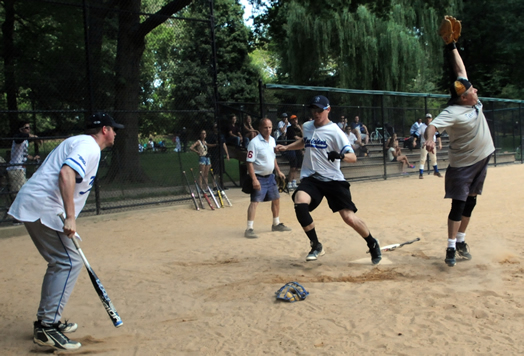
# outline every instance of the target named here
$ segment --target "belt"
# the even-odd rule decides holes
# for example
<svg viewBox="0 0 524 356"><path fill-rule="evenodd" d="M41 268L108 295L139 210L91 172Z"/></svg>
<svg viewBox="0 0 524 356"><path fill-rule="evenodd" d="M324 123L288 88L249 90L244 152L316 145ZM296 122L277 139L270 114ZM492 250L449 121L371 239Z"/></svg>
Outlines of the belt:
<svg viewBox="0 0 524 356"><path fill-rule="evenodd" d="M267 178L271 176L271 174L267 175L264 175L254 174L258 177L263 178Z"/></svg>

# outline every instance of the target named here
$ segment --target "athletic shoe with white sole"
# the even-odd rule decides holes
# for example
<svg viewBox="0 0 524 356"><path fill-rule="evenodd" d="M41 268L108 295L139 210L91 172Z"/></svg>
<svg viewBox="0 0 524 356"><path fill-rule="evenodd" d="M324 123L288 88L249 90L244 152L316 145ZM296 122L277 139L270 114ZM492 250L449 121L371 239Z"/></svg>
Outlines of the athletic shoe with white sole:
<svg viewBox="0 0 524 356"><path fill-rule="evenodd" d="M456 260L455 256L456 250L453 248L447 248L446 253L445 263L449 266L451 267L455 266L456 262Z"/></svg>
<svg viewBox="0 0 524 356"><path fill-rule="evenodd" d="M277 225L272 225L272 231L278 231L280 232L289 231L293 230L291 228L287 227L282 223L281 223Z"/></svg>
<svg viewBox="0 0 524 356"><path fill-rule="evenodd" d="M469 252L469 248L466 242L456 242L456 250L460 256L468 260L472 260L472 256Z"/></svg>
<svg viewBox="0 0 524 356"><path fill-rule="evenodd" d="M78 327L79 326L75 323L68 323L67 319L65 322L66 323L58 322L57 329L63 333L71 333L76 331Z"/></svg>
<svg viewBox="0 0 524 356"><path fill-rule="evenodd" d="M259 237L255 234L253 229L246 229L245 232L244 236L247 238L257 238Z"/></svg>
<svg viewBox="0 0 524 356"><path fill-rule="evenodd" d="M325 254L325 252L321 243L317 243L319 244L314 248L312 247L311 251L309 253L306 258L306 261L313 261L317 260L319 256L321 256Z"/></svg>
<svg viewBox="0 0 524 356"><path fill-rule="evenodd" d="M58 328L59 324L55 324L51 326L45 326L40 323L40 321L36 321L34 324L34 333L33 342L41 346L46 346L51 347L58 350L76 350L81 347L81 343L71 340L64 335Z"/></svg>
<svg viewBox="0 0 524 356"><path fill-rule="evenodd" d="M371 246L368 245L370 254L371 254L371 259L373 264L377 264L381 261L382 257L381 256L381 252L379 244L377 240L375 239L373 240L375 240Z"/></svg>

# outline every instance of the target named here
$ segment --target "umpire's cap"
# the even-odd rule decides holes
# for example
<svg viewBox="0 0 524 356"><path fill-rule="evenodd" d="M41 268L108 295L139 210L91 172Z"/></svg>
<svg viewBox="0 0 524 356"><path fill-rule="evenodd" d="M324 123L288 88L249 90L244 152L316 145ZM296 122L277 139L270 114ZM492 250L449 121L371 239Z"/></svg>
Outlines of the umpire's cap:
<svg viewBox="0 0 524 356"><path fill-rule="evenodd" d="M114 128L120 129L124 128L124 125L116 123L112 117L108 114L103 112L97 112L89 117L87 120L86 127L88 129L93 128L97 128L106 126L110 126Z"/></svg>

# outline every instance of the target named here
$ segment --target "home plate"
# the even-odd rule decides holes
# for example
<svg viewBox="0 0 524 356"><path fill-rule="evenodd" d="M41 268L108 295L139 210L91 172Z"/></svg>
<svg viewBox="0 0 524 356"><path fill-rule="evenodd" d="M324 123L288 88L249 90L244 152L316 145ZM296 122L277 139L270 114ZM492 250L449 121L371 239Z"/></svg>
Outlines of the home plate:
<svg viewBox="0 0 524 356"><path fill-rule="evenodd" d="M370 257L365 257L367 258L363 258L355 260L348 262L351 264L364 264L369 265L367 264L372 264L371 261ZM383 255L382 258L382 259L378 265L389 265L394 263L388 258Z"/></svg>

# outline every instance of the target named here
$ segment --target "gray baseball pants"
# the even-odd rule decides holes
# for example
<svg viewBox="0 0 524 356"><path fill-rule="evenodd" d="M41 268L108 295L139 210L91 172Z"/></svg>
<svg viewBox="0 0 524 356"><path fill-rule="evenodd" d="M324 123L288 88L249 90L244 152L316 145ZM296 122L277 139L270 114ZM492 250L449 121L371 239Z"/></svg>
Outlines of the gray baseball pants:
<svg viewBox="0 0 524 356"><path fill-rule="evenodd" d="M40 303L37 314L37 319L48 325L58 323L61 318L62 312L69 298L80 273L82 266L82 260L72 241L62 232L53 230L47 227L38 220L35 222L23 222L36 247L42 256L48 263L47 269L42 286Z"/></svg>

